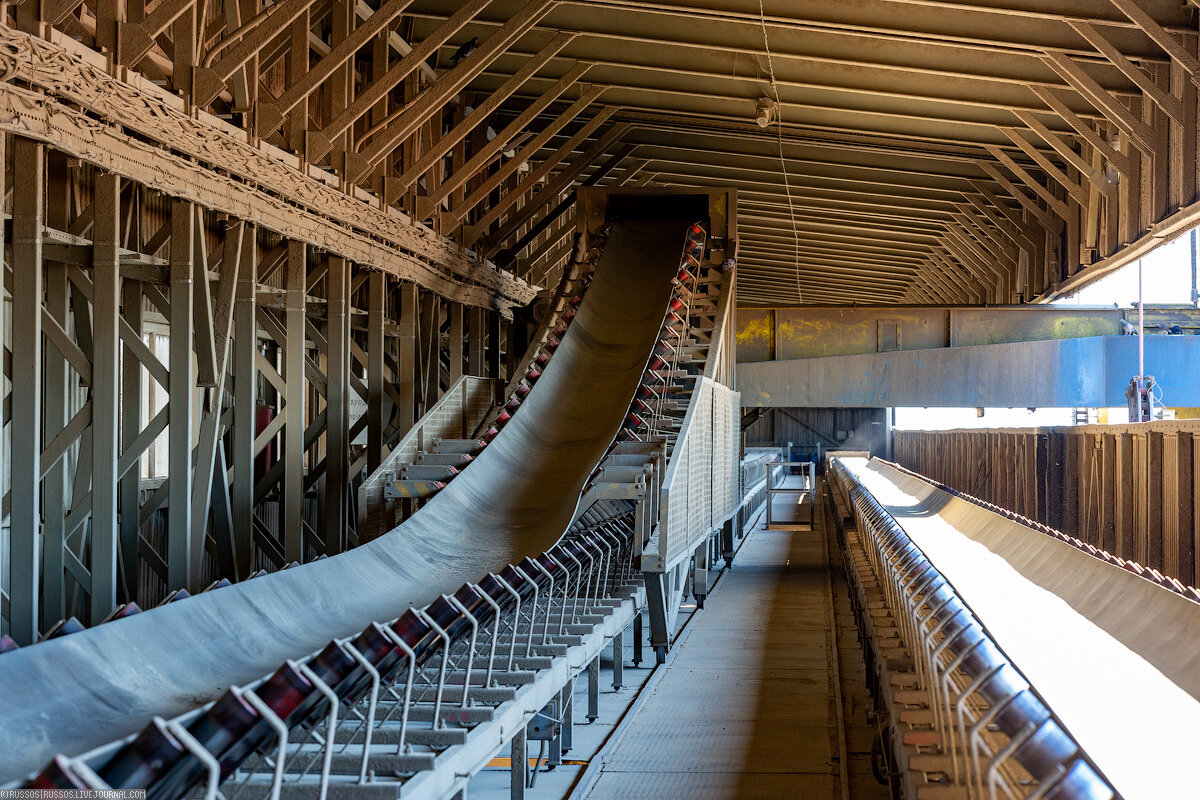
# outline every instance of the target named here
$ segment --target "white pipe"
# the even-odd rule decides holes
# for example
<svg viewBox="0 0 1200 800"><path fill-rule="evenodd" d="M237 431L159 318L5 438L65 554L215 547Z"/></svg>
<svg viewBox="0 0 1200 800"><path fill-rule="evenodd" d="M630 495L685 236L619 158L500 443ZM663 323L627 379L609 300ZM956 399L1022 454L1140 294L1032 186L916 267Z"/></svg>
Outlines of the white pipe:
<svg viewBox="0 0 1200 800"><path fill-rule="evenodd" d="M1143 295L1143 263L1141 258L1138 262L1138 358L1139 362L1138 367L1138 376L1139 388L1143 387L1145 374L1144 363L1144 318Z"/></svg>

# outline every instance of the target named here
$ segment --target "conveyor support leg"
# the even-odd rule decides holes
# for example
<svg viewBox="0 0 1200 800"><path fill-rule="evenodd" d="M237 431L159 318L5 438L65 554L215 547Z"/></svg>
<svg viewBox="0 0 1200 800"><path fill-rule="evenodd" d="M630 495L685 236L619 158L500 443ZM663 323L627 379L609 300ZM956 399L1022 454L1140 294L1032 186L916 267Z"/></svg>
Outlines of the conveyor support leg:
<svg viewBox="0 0 1200 800"><path fill-rule="evenodd" d="M511 742L511 765L510 800L524 800L525 793L527 765L526 738L526 725L520 725Z"/></svg>
<svg viewBox="0 0 1200 800"><path fill-rule="evenodd" d="M669 583L670 577L667 573L656 573L649 572L644 573L647 602L650 619L650 643L654 647L660 664L665 658L665 654L670 642L670 634L668 628L670 615L668 606L670 589Z"/></svg>
<svg viewBox="0 0 1200 800"><path fill-rule="evenodd" d="M633 663L634 667L639 667L642 661L642 655L644 634L643 614L639 611L635 617L633 623Z"/></svg>
<svg viewBox="0 0 1200 800"><path fill-rule="evenodd" d="M588 709L587 718L589 722L595 721L599 717L598 708L599 694L600 664L599 655L588 665Z"/></svg>
<svg viewBox="0 0 1200 800"><path fill-rule="evenodd" d="M623 660L624 630L617 632L614 636L612 641L613 655L613 664L612 668L613 676L613 681L612 686L614 690L619 690L623 684Z"/></svg>

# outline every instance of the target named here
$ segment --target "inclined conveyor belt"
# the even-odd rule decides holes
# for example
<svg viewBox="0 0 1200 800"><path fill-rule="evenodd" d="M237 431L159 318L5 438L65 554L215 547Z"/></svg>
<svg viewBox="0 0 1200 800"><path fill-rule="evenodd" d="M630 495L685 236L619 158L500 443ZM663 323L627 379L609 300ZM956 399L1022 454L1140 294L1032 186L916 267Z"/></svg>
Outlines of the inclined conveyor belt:
<svg viewBox="0 0 1200 800"><path fill-rule="evenodd" d="M409 520L380 538L341 555L267 575L0 656L0 782L17 779L44 766L55 754L75 755L138 731L156 716L168 718L211 701L231 685L249 683L277 669L286 659L304 657L336 638L353 635L374 621L391 620L410 606L420 607L471 582L552 547L570 522L584 484L620 428L659 333L683 246L687 222L637 222L618 223L611 229L592 282L572 325L521 409L469 467Z"/></svg>
<svg viewBox="0 0 1200 800"><path fill-rule="evenodd" d="M920 606L930 626L939 626L944 659L956 658L965 680L984 681L975 688L996 711L995 720L1008 737L1024 737L1012 755L1039 781L1062 781L1047 797L1111 797L1107 783L1125 800L1151 800L1197 796L1195 754L1200 748L1200 604L1058 538L1033 529L882 461L845 457L832 459L870 544L878 555L875 571L900 570L893 586L930 587Z"/></svg>

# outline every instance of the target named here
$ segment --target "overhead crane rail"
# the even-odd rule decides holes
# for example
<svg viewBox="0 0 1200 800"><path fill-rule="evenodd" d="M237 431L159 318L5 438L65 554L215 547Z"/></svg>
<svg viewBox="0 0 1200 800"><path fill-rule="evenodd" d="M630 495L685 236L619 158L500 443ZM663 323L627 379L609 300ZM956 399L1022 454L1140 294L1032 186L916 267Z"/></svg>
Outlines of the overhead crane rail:
<svg viewBox="0 0 1200 800"><path fill-rule="evenodd" d="M401 775L438 797L454 787L429 775L462 775L482 748L490 755L502 741L478 736L450 768L430 771L437 753L468 738L463 728L446 728L448 718L501 723L503 701L536 696L548 703L645 604L636 576L634 522L627 514L575 526L561 539L589 474L604 455L647 436L628 411L638 388L671 384L653 352L667 329L686 339L687 327L671 329L671 317L687 287L679 274L679 244L686 240L684 264L704 237L698 224L630 221L593 241L597 269L583 300L570 304L570 328L555 331L554 357L531 367L520 402L495 419L475 457L399 528L346 554L287 570L0 656L2 780L18 779L52 760L27 786L69 788L148 788L155 799L180 797L194 785L204 785L209 799L230 776L278 796L283 780L316 787L324 798L332 780L362 780L384 742L392 756L381 769L399 788ZM660 427L676 415L662 413L642 420ZM245 760L258 753L257 769Z"/></svg>
<svg viewBox="0 0 1200 800"><path fill-rule="evenodd" d="M1155 798L1188 796L1195 786L1191 760L1199 717L1200 605L1171 587L1148 580L1114 560L1099 558L1067 537L1051 536L1012 515L1002 515L878 459L833 455L830 468L856 611L876 676L875 695L891 734L885 751L909 797Z"/></svg>

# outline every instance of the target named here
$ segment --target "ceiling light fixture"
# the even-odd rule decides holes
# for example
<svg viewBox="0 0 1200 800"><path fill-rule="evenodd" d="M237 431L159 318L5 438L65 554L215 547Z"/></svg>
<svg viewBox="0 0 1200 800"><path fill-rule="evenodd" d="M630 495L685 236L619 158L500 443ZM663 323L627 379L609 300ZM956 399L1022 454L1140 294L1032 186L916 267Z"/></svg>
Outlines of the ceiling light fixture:
<svg viewBox="0 0 1200 800"><path fill-rule="evenodd" d="M775 101L769 98L763 97L757 100L756 121L757 125L761 128L765 128L773 121L775 108Z"/></svg>

